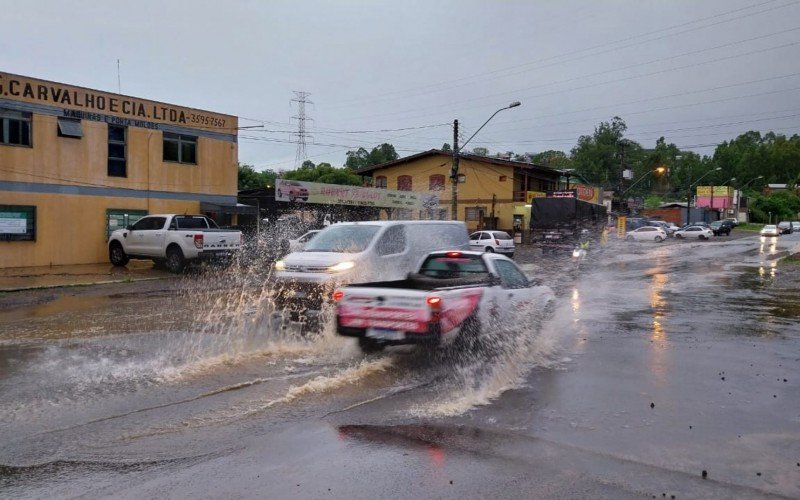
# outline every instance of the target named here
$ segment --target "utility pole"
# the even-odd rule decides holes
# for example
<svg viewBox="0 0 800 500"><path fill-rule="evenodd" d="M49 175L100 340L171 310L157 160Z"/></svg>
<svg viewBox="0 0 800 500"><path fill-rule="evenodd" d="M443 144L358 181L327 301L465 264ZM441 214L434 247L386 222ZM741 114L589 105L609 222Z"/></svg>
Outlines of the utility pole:
<svg viewBox="0 0 800 500"><path fill-rule="evenodd" d="M496 194L493 193L492 198L492 203L491 218L492 224L491 222L492 228L493 230L497 229L496 227L495 214L496 198Z"/></svg>
<svg viewBox="0 0 800 500"><path fill-rule="evenodd" d="M625 147L624 142L620 144L620 165L619 188L620 197L619 202L619 212L622 213L624 202L622 195L623 195L625 164Z"/></svg>
<svg viewBox="0 0 800 500"><path fill-rule="evenodd" d="M306 130L306 121L314 121L306 116L305 109L305 104L314 104L307 98L312 94L302 91L294 91L295 97L290 102L298 102L298 113L291 118L297 120L298 125L297 140L297 148L295 168L298 168L302 162L307 158L306 147L306 138L313 138Z"/></svg>
<svg viewBox="0 0 800 500"><path fill-rule="evenodd" d="M458 202L457 200L459 160L458 131L458 121L456 118L453 125L454 132L453 143L453 158L450 176L451 180L451 220L458 220Z"/></svg>

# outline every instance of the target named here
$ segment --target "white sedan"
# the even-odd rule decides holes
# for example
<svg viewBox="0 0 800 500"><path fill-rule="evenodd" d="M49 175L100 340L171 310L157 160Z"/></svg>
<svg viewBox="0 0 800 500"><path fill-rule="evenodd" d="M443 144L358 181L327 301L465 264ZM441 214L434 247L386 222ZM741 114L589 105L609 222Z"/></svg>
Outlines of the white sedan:
<svg viewBox="0 0 800 500"><path fill-rule="evenodd" d="M709 239L713 236L713 232L710 228L699 226L691 226L679 230L675 232L675 237L679 239L686 238Z"/></svg>
<svg viewBox="0 0 800 500"><path fill-rule="evenodd" d="M511 258L514 254L515 250L515 245L511 236L507 233L503 231L492 230L490 231L479 231L472 233L469 237L470 250L484 252L495 252L503 254Z"/></svg>
<svg viewBox="0 0 800 500"><path fill-rule="evenodd" d="M627 233L626 240L631 241L648 241L663 242L667 237L667 235L663 228L652 226L643 226Z"/></svg>
<svg viewBox="0 0 800 500"><path fill-rule="evenodd" d="M780 229L775 225L766 225L760 230L760 235L763 236L778 237L780 234Z"/></svg>

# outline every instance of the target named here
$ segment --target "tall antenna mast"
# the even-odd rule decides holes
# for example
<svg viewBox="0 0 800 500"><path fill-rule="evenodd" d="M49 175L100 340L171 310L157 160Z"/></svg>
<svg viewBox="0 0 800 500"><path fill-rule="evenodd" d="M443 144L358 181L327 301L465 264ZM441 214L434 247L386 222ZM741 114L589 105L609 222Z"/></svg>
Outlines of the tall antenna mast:
<svg viewBox="0 0 800 500"><path fill-rule="evenodd" d="M118 87L118 93L121 94L121 87L120 68L120 59L117 59Z"/></svg>
<svg viewBox="0 0 800 500"><path fill-rule="evenodd" d="M293 91L295 97L289 101L298 103L298 113L291 118L297 121L298 126L297 139L297 149L295 167L297 169L307 157L306 146L306 138L313 139L311 135L306 132L306 121L313 121L313 119L307 117L305 111L305 104L314 104L307 98L312 94L302 91Z"/></svg>

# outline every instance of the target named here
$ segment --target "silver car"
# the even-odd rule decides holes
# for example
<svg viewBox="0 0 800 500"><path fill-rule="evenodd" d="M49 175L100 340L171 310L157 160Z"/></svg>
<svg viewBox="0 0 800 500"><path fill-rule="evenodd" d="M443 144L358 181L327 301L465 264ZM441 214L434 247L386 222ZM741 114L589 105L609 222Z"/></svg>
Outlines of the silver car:
<svg viewBox="0 0 800 500"><path fill-rule="evenodd" d="M710 228L706 227L698 226L690 226L679 230L675 232L675 236L677 239L692 238L705 240L709 239L713 236L713 232Z"/></svg>

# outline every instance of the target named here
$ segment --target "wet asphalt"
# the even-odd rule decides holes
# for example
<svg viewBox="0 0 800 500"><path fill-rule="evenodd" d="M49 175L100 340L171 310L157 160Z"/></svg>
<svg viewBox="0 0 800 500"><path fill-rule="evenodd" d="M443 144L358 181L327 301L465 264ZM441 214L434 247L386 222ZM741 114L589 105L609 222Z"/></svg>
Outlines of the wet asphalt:
<svg viewBox="0 0 800 500"><path fill-rule="evenodd" d="M519 312L488 331L478 353L422 353L410 348L364 357L349 340L327 333L308 339L292 329L270 330L269 274L251 268L192 273L179 279L0 294L0 496L18 498L71 497L472 498L744 498L800 498L800 263L782 257L800 251L800 234L771 239L734 232L735 237L701 242L630 243L612 241L606 248L594 247L582 262L565 255L544 256L526 247L514 258L556 292L556 302L541 310Z"/></svg>

